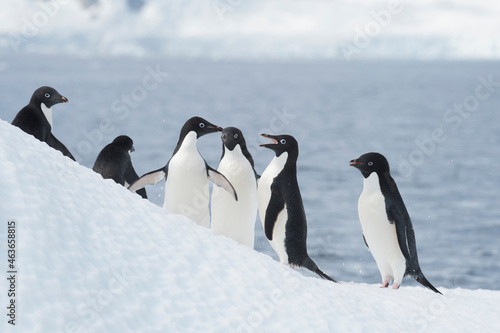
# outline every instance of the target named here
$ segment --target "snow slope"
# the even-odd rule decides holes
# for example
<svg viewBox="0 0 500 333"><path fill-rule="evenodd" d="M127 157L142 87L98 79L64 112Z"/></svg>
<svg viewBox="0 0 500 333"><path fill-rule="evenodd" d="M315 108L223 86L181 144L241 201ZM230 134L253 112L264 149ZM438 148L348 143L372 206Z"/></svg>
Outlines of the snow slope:
<svg viewBox="0 0 500 333"><path fill-rule="evenodd" d="M453 289L440 288L444 296L437 295L421 287L403 287L397 291L351 282L336 284L313 277L306 277L260 253L251 250L179 216L172 215L109 180L104 180L90 169L83 167L4 121L0 121L0 257L5 258L7 221L14 218L17 222L17 319L15 327L8 325L4 313L0 325L0 332L310 332L491 332L500 330L498 310L500 291ZM8 301L6 279L0 279L0 301L4 310ZM343 280L333 272L325 272L338 279ZM5 259L2 270L7 271Z"/></svg>

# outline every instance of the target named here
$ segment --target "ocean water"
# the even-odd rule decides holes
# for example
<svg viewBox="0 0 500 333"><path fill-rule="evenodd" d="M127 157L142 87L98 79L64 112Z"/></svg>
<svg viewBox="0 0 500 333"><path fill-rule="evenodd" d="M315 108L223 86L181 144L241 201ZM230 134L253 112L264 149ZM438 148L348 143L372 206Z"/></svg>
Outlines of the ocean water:
<svg viewBox="0 0 500 333"><path fill-rule="evenodd" d="M237 126L243 131L255 160L257 172L261 173L274 155L257 145L265 141L259 133L287 133L295 136L300 146L298 176L308 220L308 253L327 274L341 281L377 283L381 280L374 260L364 244L357 215L357 200L362 188L362 177L358 171L348 166L350 160L368 151L378 151L387 157L414 225L421 269L436 287L500 289L500 222L498 158L500 143L500 67L498 62L394 62L390 61L266 63L218 62L203 60L108 58L87 58L7 55L0 58L0 118L9 122L29 100L33 91L41 85L51 85L69 99L69 103L53 107L54 133L72 152L80 164L91 167L99 151L116 136L126 134L133 138L136 150L132 155L136 171L141 174L163 166L168 161L176 144L180 128L189 117L199 115L220 126ZM215 134L200 138L199 150L211 166L216 167L222 151L219 136ZM256 249L277 258L268 244L259 221L256 225ZM160 206L164 200L162 183L148 188L149 199ZM403 285L416 285L409 278Z"/></svg>

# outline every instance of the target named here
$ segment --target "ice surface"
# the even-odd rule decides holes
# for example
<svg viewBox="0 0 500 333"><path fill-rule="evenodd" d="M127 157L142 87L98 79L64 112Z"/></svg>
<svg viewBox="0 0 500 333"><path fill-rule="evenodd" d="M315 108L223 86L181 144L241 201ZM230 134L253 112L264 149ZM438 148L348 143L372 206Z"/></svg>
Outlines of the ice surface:
<svg viewBox="0 0 500 333"><path fill-rule="evenodd" d="M498 305L500 301L500 291L439 288L445 296L437 295L421 287L403 287L397 291L372 285L347 282L336 284L313 277L307 277L264 255L224 237L214 235L211 230L201 227L181 216L172 215L110 180L104 180L90 169L83 167L4 121L0 121L0 240L0 251L6 253L5 234L7 220L14 219L18 222L18 319L15 327L6 324L5 315L0 324L1 332L279 332L364 332L436 332L451 331L470 332L499 330ZM6 281L1 279L1 304L6 304Z"/></svg>

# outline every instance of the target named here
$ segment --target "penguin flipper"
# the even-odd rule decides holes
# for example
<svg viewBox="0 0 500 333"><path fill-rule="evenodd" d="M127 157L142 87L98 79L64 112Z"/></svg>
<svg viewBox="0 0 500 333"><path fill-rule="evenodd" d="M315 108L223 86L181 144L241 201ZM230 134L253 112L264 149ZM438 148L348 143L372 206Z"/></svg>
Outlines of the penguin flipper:
<svg viewBox="0 0 500 333"><path fill-rule="evenodd" d="M157 183L168 176L168 163L167 166L161 168L157 170L155 170L145 174L138 179L129 186L128 188L131 192L135 192L140 189L144 188L147 185L153 185Z"/></svg>
<svg viewBox="0 0 500 333"><path fill-rule="evenodd" d="M233 186L225 176L219 172L215 170L206 164L207 176L210 181L216 185L221 187L225 189L228 193L232 195L236 201L238 201L238 197L236 192Z"/></svg>
<svg viewBox="0 0 500 333"><path fill-rule="evenodd" d="M131 163L131 161L129 161L129 165L125 173L125 180L127 184L133 184L137 179L138 181L139 177L135 171ZM135 192L140 195L143 199L147 199L147 194L145 188L140 189Z"/></svg>
<svg viewBox="0 0 500 333"><path fill-rule="evenodd" d="M399 212L394 205L389 205L386 208L389 221L395 225L398 243L402 253L406 260L411 261L413 259L410 254L410 252L414 254L414 257L416 257L416 248L415 239L409 216L407 212ZM409 224L410 228L407 227Z"/></svg>
<svg viewBox="0 0 500 333"><path fill-rule="evenodd" d="M421 272L419 275L420 276L415 277L415 280L427 288L433 291L442 295L442 293L433 286L425 277Z"/></svg>
<svg viewBox="0 0 500 333"><path fill-rule="evenodd" d="M62 143L51 133L49 133L46 139L46 143L51 147L61 152L63 155L68 157L74 161L76 161L72 154L70 152L63 143Z"/></svg>
<svg viewBox="0 0 500 333"><path fill-rule="evenodd" d="M363 233L363 239L365 244L369 249L369 246L368 245L365 237Z"/></svg>
<svg viewBox="0 0 500 333"><path fill-rule="evenodd" d="M273 183L271 187L271 197L266 210L264 223L265 227L265 233L267 238L271 241L273 238L273 230L279 214L282 212L285 206L285 203L282 196L278 186Z"/></svg>

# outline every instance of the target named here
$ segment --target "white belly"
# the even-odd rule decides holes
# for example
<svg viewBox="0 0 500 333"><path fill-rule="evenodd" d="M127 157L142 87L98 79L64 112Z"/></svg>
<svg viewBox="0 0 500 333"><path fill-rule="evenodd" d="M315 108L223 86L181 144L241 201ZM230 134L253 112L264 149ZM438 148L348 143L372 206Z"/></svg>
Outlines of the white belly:
<svg viewBox="0 0 500 333"><path fill-rule="evenodd" d="M224 157L221 161L217 170L225 176L232 184L238 196L238 202L223 188L214 186L212 191L211 212L212 216L211 223L212 230L217 234L229 237L240 243L253 248L254 246L254 231L257 212L257 184L254 172L251 165L241 152L239 145L237 145L232 152L226 149Z"/></svg>
<svg viewBox="0 0 500 333"><path fill-rule="evenodd" d="M286 208L285 204L285 209L279 214L273 230L273 239L270 244L277 254L280 259L280 262L286 265L289 265L288 259L288 255L286 251L285 242L285 230L286 224L288 217Z"/></svg>
<svg viewBox="0 0 500 333"><path fill-rule="evenodd" d="M271 196L271 186L275 177L282 171L287 159L287 153L283 153L280 157L275 157L262 174L258 184L258 206L260 219L265 231L265 218L266 212ZM278 255L282 263L288 264L288 257L285 246L285 229L288 216L287 215L286 208L279 214L273 230L273 239L269 242Z"/></svg>
<svg viewBox="0 0 500 333"><path fill-rule="evenodd" d="M51 108L49 108L43 103L41 103L41 107L42 111L50 125L52 130L53 130L52 116L52 112Z"/></svg>
<svg viewBox="0 0 500 333"><path fill-rule="evenodd" d="M208 227L210 222L209 211L209 187L205 163L203 159L197 151L186 153L179 151L172 158L169 163L167 179L165 185L165 199L163 207L171 213L180 214L184 215L199 224Z"/></svg>
<svg viewBox="0 0 500 333"><path fill-rule="evenodd" d="M389 224L385 208L385 200L378 184L378 176L374 172L365 181L363 191L358 202L358 212L364 236L371 252L376 262L383 279L385 278L394 279L398 284L402 280L406 266L406 262L398 243L395 224Z"/></svg>

